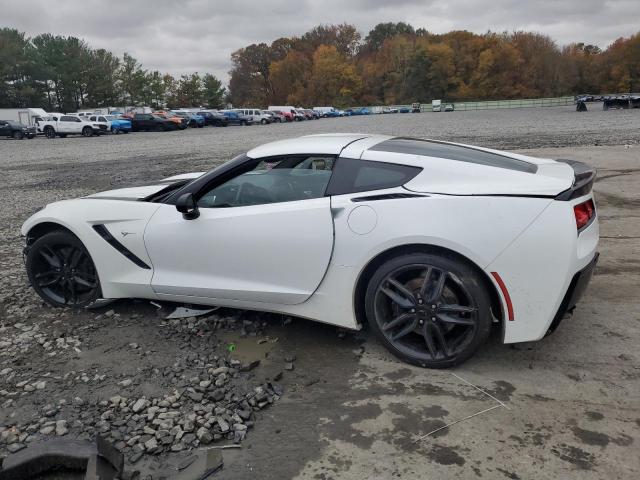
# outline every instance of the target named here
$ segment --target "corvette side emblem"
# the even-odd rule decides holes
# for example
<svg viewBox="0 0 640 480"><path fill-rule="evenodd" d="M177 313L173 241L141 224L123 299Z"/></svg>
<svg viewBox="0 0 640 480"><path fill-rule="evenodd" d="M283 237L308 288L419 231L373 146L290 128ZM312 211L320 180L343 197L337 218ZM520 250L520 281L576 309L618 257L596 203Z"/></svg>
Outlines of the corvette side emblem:
<svg viewBox="0 0 640 480"><path fill-rule="evenodd" d="M131 232L121 231L121 235L124 237L126 237L128 235L134 234L134 232Z"/></svg>

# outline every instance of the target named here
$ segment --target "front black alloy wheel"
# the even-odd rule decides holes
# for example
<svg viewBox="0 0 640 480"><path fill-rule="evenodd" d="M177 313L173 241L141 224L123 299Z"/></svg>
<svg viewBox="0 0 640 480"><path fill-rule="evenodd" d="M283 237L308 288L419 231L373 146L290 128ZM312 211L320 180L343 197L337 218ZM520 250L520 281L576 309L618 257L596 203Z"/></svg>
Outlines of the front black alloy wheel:
<svg viewBox="0 0 640 480"><path fill-rule="evenodd" d="M82 308L92 303L100 297L101 293L99 278L94 264L88 252L80 240L72 234L64 231L57 231L46 234L35 241L29 248L26 260L27 273L31 284L38 294L49 304L56 307L65 307Z"/></svg>
<svg viewBox="0 0 640 480"><path fill-rule="evenodd" d="M398 357L410 363L425 367L436 368L450 367L461 363L471 356L488 337L492 321L489 296L481 276L468 265L452 258L423 253L414 253L393 258L382 265L374 274L368 284L365 300L365 308L368 321L384 345Z"/></svg>

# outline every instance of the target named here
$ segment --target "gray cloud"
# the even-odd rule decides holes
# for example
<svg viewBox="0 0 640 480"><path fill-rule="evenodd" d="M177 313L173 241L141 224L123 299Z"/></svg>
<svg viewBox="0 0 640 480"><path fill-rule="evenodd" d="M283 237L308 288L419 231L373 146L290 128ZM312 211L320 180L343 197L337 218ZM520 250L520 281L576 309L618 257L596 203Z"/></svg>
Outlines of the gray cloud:
<svg viewBox="0 0 640 480"><path fill-rule="evenodd" d="M352 23L365 35L377 22L404 21L436 33L442 33L454 29L466 29L474 32L528 30L548 34L561 45L581 41L605 47L620 36L627 36L637 32L640 7L638 0L450 0L446 1L424 0L224 0L131 0L125 1L85 0L81 2L66 0L23 0L5 5L0 20L0 26L14 27L31 35L45 32L82 37L93 47L108 49L119 55L126 51L143 63L144 67L178 75L195 71L213 73L225 80L230 66L230 53L251 43L262 42L269 43L278 37L298 35L321 23Z"/></svg>

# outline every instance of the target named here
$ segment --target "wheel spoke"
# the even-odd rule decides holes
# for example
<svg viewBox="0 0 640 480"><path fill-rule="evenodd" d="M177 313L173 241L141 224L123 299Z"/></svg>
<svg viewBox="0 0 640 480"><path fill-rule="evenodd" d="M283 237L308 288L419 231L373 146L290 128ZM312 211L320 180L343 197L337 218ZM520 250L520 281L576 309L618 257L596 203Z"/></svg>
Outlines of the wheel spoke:
<svg viewBox="0 0 640 480"><path fill-rule="evenodd" d="M473 313L477 311L477 308L473 307L465 306L454 304L448 304L446 305L441 305L437 308L438 312L454 313L462 314L460 313Z"/></svg>
<svg viewBox="0 0 640 480"><path fill-rule="evenodd" d="M59 272L54 270L42 272L35 275L35 279L37 282L38 286L42 288L51 286L58 283L61 277ZM47 280L45 279L50 278Z"/></svg>
<svg viewBox="0 0 640 480"><path fill-rule="evenodd" d="M83 286L90 288L94 288L98 285L95 281L95 276L87 273L78 273L72 278L75 282Z"/></svg>
<svg viewBox="0 0 640 480"><path fill-rule="evenodd" d="M429 296L426 300L428 303L432 303L438 300L442 295L447 277L449 272L441 271L440 270L440 274L434 286L434 287Z"/></svg>
<svg viewBox="0 0 640 480"><path fill-rule="evenodd" d="M421 287L420 294L422 298L425 298L430 281L430 278L433 271L433 267L429 266L426 269L426 271L425 276Z"/></svg>
<svg viewBox="0 0 640 480"><path fill-rule="evenodd" d="M62 266L62 261L57 253L47 245L45 245L39 251L40 255L46 260L49 265L53 267L58 268Z"/></svg>
<svg viewBox="0 0 640 480"><path fill-rule="evenodd" d="M425 323L423 331L423 335L427 348L431 357L435 359L437 352L437 348L433 337L429 327L429 323Z"/></svg>
<svg viewBox="0 0 640 480"><path fill-rule="evenodd" d="M79 249L74 249L71 254L70 257L69 264L71 268L75 268L77 267L79 262L83 256L83 252Z"/></svg>
<svg viewBox="0 0 640 480"><path fill-rule="evenodd" d="M387 331L411 320L414 318L414 315L406 313L398 316L387 323L383 326L383 330Z"/></svg>
<svg viewBox="0 0 640 480"><path fill-rule="evenodd" d="M409 299L404 297L397 293L386 287L380 287L380 291L386 295L399 306L406 309L411 308L415 305L413 301Z"/></svg>
<svg viewBox="0 0 640 480"><path fill-rule="evenodd" d="M71 296L70 295L70 300L73 304L77 303L77 299L76 284L74 281L69 281L68 283Z"/></svg>
<svg viewBox="0 0 640 480"><path fill-rule="evenodd" d="M452 324L461 325L473 326L475 324L474 320L470 318L466 318L455 316L448 315L443 313L436 314L438 319L444 323Z"/></svg>
<svg viewBox="0 0 640 480"><path fill-rule="evenodd" d="M449 357L449 350L447 342L440 326L436 323L431 323L429 328L433 330L435 339L440 346L443 353L445 357Z"/></svg>
<svg viewBox="0 0 640 480"><path fill-rule="evenodd" d="M405 336L415 330L415 329L417 325L417 320L415 317L413 320L407 323L404 327L394 334L392 336L390 340L395 341Z"/></svg>
<svg viewBox="0 0 640 480"><path fill-rule="evenodd" d="M415 299L413 294L408 290L406 288L403 284L396 280L392 278L388 278L388 282L394 287L407 299L414 305L415 305Z"/></svg>

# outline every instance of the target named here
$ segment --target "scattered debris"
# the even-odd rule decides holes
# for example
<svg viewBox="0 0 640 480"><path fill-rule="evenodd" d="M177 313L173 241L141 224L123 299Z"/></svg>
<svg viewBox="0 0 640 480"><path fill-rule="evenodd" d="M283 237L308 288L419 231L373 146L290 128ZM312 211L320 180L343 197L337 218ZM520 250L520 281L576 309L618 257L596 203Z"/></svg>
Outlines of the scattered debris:
<svg viewBox="0 0 640 480"><path fill-rule="evenodd" d="M414 444L438 432L451 427L452 426L498 408L505 408L510 411L510 409L506 404L496 398L492 395L456 374L452 372L450 373L461 381L479 391L488 397L494 400L497 404L483 410L454 421L431 431L415 439Z"/></svg>

